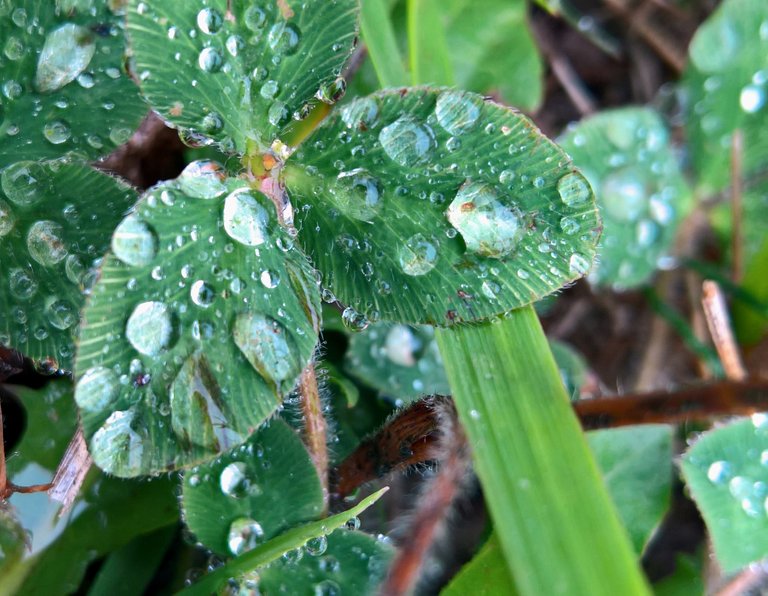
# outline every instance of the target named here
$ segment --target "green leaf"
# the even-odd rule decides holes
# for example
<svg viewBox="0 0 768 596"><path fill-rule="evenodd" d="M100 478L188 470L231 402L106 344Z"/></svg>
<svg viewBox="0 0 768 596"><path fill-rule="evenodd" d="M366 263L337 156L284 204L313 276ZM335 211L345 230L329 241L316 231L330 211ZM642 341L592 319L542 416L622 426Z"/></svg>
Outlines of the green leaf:
<svg viewBox="0 0 768 596"><path fill-rule="evenodd" d="M132 476L193 465L242 443L278 406L283 396L290 391L314 351L319 301L317 286L304 256L292 247L292 239L275 221L273 203L238 179L226 179L219 165L209 162L192 162L177 180L152 188L117 228L112 239L112 252L105 258L100 277L85 310L76 370L78 382L75 397L79 405L85 435L97 466L117 476Z"/></svg>
<svg viewBox="0 0 768 596"><path fill-rule="evenodd" d="M276 2L264 0L211 0L208 4L130 0L128 27L142 91L154 108L171 123L193 134L211 137L229 152L244 152L250 142L263 151L297 119L305 118L311 106L322 101L333 103L344 90L344 81L337 78L354 45L358 7L356 0L337 0L333 2Z"/></svg>
<svg viewBox="0 0 768 596"><path fill-rule="evenodd" d="M314 540L307 544L299 561L296 557L282 558L257 571L259 592L263 594L337 594L366 596L377 593L377 589L384 579L394 550L387 544L361 532L338 529L325 538Z"/></svg>
<svg viewBox="0 0 768 596"><path fill-rule="evenodd" d="M669 141L669 134L659 115L650 108L625 108L604 112L583 121L568 131L559 141L590 182L596 193L604 226L598 260L589 277L590 281L599 285L609 285L617 289L626 289L647 283L657 268L665 266L665 258L671 249L678 226L692 206L690 192L681 173Z"/></svg>
<svg viewBox="0 0 768 596"><path fill-rule="evenodd" d="M703 563L701 553L689 556L678 555L676 562L676 567L673 574L654 584L653 589L655 596L704 596L707 592L703 576Z"/></svg>
<svg viewBox="0 0 768 596"><path fill-rule="evenodd" d="M88 504L68 524L61 535L40 553L26 559L10 572L0 575L0 594L43 594L50 596L70 594L76 591L80 585L89 564L99 557L111 552L132 540L135 536L174 524L178 521L178 508L174 491L174 483L166 479L156 479L149 481L128 481L102 476L87 498Z"/></svg>
<svg viewBox="0 0 768 596"><path fill-rule="evenodd" d="M437 3L433 0L407 0L407 9L409 49L412 85L425 84L452 85L454 81L453 72L449 54L445 30L442 24Z"/></svg>
<svg viewBox="0 0 768 596"><path fill-rule="evenodd" d="M24 529L19 522L12 507L3 501L0 505L0 572L5 572L16 565L23 558L27 545L27 535Z"/></svg>
<svg viewBox="0 0 768 596"><path fill-rule="evenodd" d="M648 593L629 543L569 403L542 330L532 307L516 310L492 322L438 329L436 333L458 412L472 447L475 468L512 576L521 594L530 595L563 593L604 595Z"/></svg>
<svg viewBox="0 0 768 596"><path fill-rule="evenodd" d="M0 197L0 251L2 255L4 275L0 287L0 343L13 348L38 361L45 361L44 369L72 369L75 340L79 325L79 312L85 301L84 291L92 284L95 276L94 266L109 246L110 234L125 212L136 200L136 192L124 183L84 164L59 160L43 162L21 161L7 167L0 175L4 198Z"/></svg>
<svg viewBox="0 0 768 596"><path fill-rule="evenodd" d="M495 596L501 594L509 596L516 596L517 592L512 578L509 572L497 535L493 533L486 543L469 563L465 565L446 587L440 592L441 596L463 596L470 594L477 596Z"/></svg>
<svg viewBox="0 0 768 596"><path fill-rule="evenodd" d="M252 436L244 445L208 464L191 469L185 476L183 488L182 503L188 527L207 548L226 556L239 555L273 538L292 526L318 517L323 512L323 496L319 478L305 447L296 433L282 420L273 420Z"/></svg>
<svg viewBox="0 0 768 596"><path fill-rule="evenodd" d="M532 302L586 273L594 254L599 225L592 192L583 176L570 167L569 158L520 114L471 93L449 90L417 88L385 92L353 101L329 117L295 154L299 164L286 165L286 182L302 228L298 238L324 276L324 284L338 299L370 319L443 325L462 320L479 320Z"/></svg>
<svg viewBox="0 0 768 596"><path fill-rule="evenodd" d="M543 65L527 19L527 4L522 0L485 0L481 2L470 0L441 0L440 6L447 37L451 40L448 47L457 85L462 88L481 93L498 93L506 104L529 110L535 109L542 100Z"/></svg>
<svg viewBox="0 0 768 596"><path fill-rule="evenodd" d="M557 365L560 376L568 395L572 401L579 399L581 387L584 385L589 367L584 357L572 347L566 343L550 339L549 342L550 349Z"/></svg>
<svg viewBox="0 0 768 596"><path fill-rule="evenodd" d="M363 499L360 503L346 511L323 519L305 524L287 531L266 543L255 548L234 559L183 591L187 596L207 595L219 588L222 584L232 578L236 578L274 561L290 551L304 547L310 540L325 536L344 526L351 520L359 515L379 499L389 489L386 487Z"/></svg>
<svg viewBox="0 0 768 596"><path fill-rule="evenodd" d="M372 326L362 333L351 335L349 349L347 353L345 369L351 375L383 394L406 403L426 394L448 394L450 391L437 344L434 339L434 330L427 326L414 327L400 324L381 323Z"/></svg>
<svg viewBox="0 0 768 596"><path fill-rule="evenodd" d="M686 100L686 130L693 163L698 176L698 184L707 193L725 188L730 179L730 158L731 136L734 130L741 129L744 134L743 169L746 174L768 166L765 149L768 145L768 34L768 5L762 0L725 0L698 30L689 47L690 62L683 78L683 89Z"/></svg>
<svg viewBox="0 0 768 596"><path fill-rule="evenodd" d="M362 36L380 83L382 87L393 87L407 85L408 77L398 48L386 0L361 0L361 24Z"/></svg>
<svg viewBox="0 0 768 596"><path fill-rule="evenodd" d="M127 141L147 110L139 97L138 90L125 71L125 43L122 13L108 8L112 3L103 1L80 4L57 2L55 9L51 0L17 0L0 3L0 69L2 73L0 105L0 169L15 161L58 157L70 151L91 159L101 156Z"/></svg>
<svg viewBox="0 0 768 596"><path fill-rule="evenodd" d="M624 428L594 431L587 434L587 438L612 498L637 553L642 553L669 507L672 475L672 449L673 427L666 425L649 425Z"/></svg>
<svg viewBox="0 0 768 596"><path fill-rule="evenodd" d="M717 558L726 573L731 573L748 564L768 556L768 515L765 507L768 496L768 418L761 413L748 420L742 420L703 434L685 454L682 461L682 473L691 493L703 516L712 539Z"/></svg>

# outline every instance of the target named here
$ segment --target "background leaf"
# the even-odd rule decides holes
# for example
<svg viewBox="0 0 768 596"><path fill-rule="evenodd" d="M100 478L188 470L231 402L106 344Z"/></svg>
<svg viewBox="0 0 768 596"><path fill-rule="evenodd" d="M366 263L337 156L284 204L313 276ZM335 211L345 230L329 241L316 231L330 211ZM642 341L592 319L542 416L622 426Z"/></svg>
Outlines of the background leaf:
<svg viewBox="0 0 768 596"><path fill-rule="evenodd" d="M319 478L306 450L297 434L281 420L273 420L252 436L244 445L208 464L191 470L185 475L182 502L186 522L189 528L206 547L223 556L239 555L271 539L292 526L318 517L323 512L323 496Z"/></svg>
<svg viewBox="0 0 768 596"><path fill-rule="evenodd" d="M121 10L109 8L119 3L102 1L85 3L57 2L55 8L49 0L19 0L0 3L0 40L4 44L0 56L1 85L0 110L0 169L15 161L57 157L71 151L88 158L101 156L127 141L146 112L146 107L139 97L138 90L125 71L123 19Z"/></svg>
<svg viewBox="0 0 768 596"><path fill-rule="evenodd" d="M584 120L569 130L559 141L590 182L596 193L604 228L599 250L599 258L589 277L591 282L619 289L628 289L646 283L657 268L664 265L664 258L671 248L678 226L692 206L690 193L669 143L669 134L659 115L651 108L625 108L606 111Z"/></svg>
<svg viewBox="0 0 768 596"><path fill-rule="evenodd" d="M323 284L340 300L368 318L443 325L462 320L478 320L532 302L587 272L593 255L599 225L591 191L584 177L569 167L568 158L523 116L471 93L435 89L417 88L385 92L356 100L330 116L296 154L296 163L286 165L286 185L296 208L301 231L298 238L324 276Z"/></svg>
<svg viewBox="0 0 768 596"><path fill-rule="evenodd" d="M193 162L176 181L165 183L149 191L113 234L112 251L105 259L100 277L85 311L76 371L78 382L75 397L80 407L83 428L96 464L117 476L131 476L192 465L239 444L276 409L284 394L291 390L315 348L319 293L304 256L292 247L292 239L275 221L273 204L260 193L247 187L242 181L224 178L219 166L209 162Z"/></svg>
<svg viewBox="0 0 768 596"><path fill-rule="evenodd" d="M264 151L294 119L307 117L310 106L323 100L333 102L342 90L336 80L352 49L356 34L357 4L356 0L336 0L332 2L276 2L264 0L212 0L204 7L197 3L150 3L132 0L129 5L128 26L134 52L135 68L141 81L142 91L156 110L172 124L192 133L212 137L228 152L245 152L248 141Z"/></svg>
<svg viewBox="0 0 768 596"><path fill-rule="evenodd" d="M493 533L477 554L461 570L441 592L441 596L463 596L467 594L472 594L478 596L494 596L500 594L515 596L517 592L510 574L497 536Z"/></svg>
<svg viewBox="0 0 768 596"><path fill-rule="evenodd" d="M750 420L742 420L703 434L683 457L682 472L691 493L703 516L712 539L716 556L726 573L731 573L748 564L768 556L768 516L765 506L768 495L768 417L759 413Z"/></svg>
<svg viewBox="0 0 768 596"><path fill-rule="evenodd" d="M2 256L4 277L0 283L0 344L15 348L34 360L46 360L45 369L72 369L75 341L79 326L79 312L85 301L84 290L89 289L95 278L95 266L108 247L111 232L136 199L136 192L123 182L83 164L59 160L42 162L17 162L0 173L5 199L0 198L0 252Z"/></svg>

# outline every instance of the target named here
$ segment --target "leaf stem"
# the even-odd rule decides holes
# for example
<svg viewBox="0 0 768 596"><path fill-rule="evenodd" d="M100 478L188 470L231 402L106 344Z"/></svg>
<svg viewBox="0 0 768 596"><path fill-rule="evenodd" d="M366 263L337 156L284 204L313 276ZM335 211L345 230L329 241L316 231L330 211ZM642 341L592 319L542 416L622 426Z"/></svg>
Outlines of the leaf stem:
<svg viewBox="0 0 768 596"><path fill-rule="evenodd" d="M329 495L328 482L328 470L327 425L323 412L323 408L319 392L314 362L310 363L302 372L299 381L299 391L305 427L304 429L305 443L311 459L317 471L322 488L324 511L327 511Z"/></svg>

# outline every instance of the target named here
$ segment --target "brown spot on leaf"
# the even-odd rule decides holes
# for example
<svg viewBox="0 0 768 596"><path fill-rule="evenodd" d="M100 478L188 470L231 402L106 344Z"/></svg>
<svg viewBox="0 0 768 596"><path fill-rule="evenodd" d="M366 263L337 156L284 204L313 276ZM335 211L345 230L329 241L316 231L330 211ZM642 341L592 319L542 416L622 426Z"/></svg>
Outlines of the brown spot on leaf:
<svg viewBox="0 0 768 596"><path fill-rule="evenodd" d="M169 111L169 114L176 117L181 116L183 112L183 105L182 103L177 101L173 105Z"/></svg>
<svg viewBox="0 0 768 596"><path fill-rule="evenodd" d="M277 4L279 11L280 9L281 14L284 19L289 19L293 17L295 13L288 3L288 0L277 0Z"/></svg>

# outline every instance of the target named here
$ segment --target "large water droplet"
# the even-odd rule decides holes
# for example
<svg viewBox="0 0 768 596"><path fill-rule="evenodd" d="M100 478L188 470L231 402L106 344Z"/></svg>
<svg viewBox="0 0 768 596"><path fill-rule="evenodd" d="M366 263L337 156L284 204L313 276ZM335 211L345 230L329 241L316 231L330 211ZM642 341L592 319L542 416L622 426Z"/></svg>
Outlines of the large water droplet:
<svg viewBox="0 0 768 596"><path fill-rule="evenodd" d="M383 128L379 134L379 141L386 154L394 161L403 167L415 166L427 160L436 147L436 140L433 132L427 125L419 123L412 116L404 115L394 122Z"/></svg>
<svg viewBox="0 0 768 596"><path fill-rule="evenodd" d="M77 383L75 390L75 400L80 408L93 412L105 411L111 406L119 396L120 386L117 376L113 371L105 367L95 367L87 370Z"/></svg>
<svg viewBox="0 0 768 596"><path fill-rule="evenodd" d="M199 160L190 163L184 169L177 180L179 186L183 192L192 197L207 199L217 198L227 192L227 187L225 183L226 175L224 168L219 163L209 160Z"/></svg>
<svg viewBox="0 0 768 596"><path fill-rule="evenodd" d="M264 532L260 524L253 519L242 517L234 520L231 525L229 530L227 543L231 553L234 555L239 555L253 549L263 541L264 537Z"/></svg>
<svg viewBox="0 0 768 596"><path fill-rule="evenodd" d="M381 186L378 180L361 167L354 170L340 173L335 184L331 186L329 190L333 196L338 207L348 216L361 221L371 222L380 211L382 206L381 195Z"/></svg>
<svg viewBox="0 0 768 596"><path fill-rule="evenodd" d="M61 120L55 120L45 124L43 128L43 136L52 144L57 145L65 143L71 136L71 131L68 124Z"/></svg>
<svg viewBox="0 0 768 596"><path fill-rule="evenodd" d="M436 265L438 258L438 252L436 243L427 239L424 235L419 233L412 236L400 247L397 253L399 263L404 273L413 276L418 276L423 275L431 271Z"/></svg>
<svg viewBox="0 0 768 596"><path fill-rule="evenodd" d="M153 356L168 348L173 338L174 330L172 315L168 307L161 302L149 301L140 304L136 307L126 323L126 337L133 347L139 352L146 355Z"/></svg>
<svg viewBox="0 0 768 596"><path fill-rule="evenodd" d="M514 250L525 234L525 228L522 214L514 202L506 205L501 203L494 188L484 183L476 182L467 182L461 187L446 213L448 219L461 235L469 251L486 257L501 258L507 256Z"/></svg>
<svg viewBox="0 0 768 596"><path fill-rule="evenodd" d="M190 289L190 295L193 302L197 305L203 308L208 308L214 302L216 295L215 289L208 283L202 280L197 280L192 285Z"/></svg>
<svg viewBox="0 0 768 596"><path fill-rule="evenodd" d="M0 239L10 233L14 226L16 221L10 206L0 198Z"/></svg>
<svg viewBox="0 0 768 596"><path fill-rule="evenodd" d="M68 251L62 237L63 235L63 229L61 225L51 221L44 220L36 222L29 229L26 240L27 246L31 257L43 266L52 266L62 261L67 256Z"/></svg>
<svg viewBox="0 0 768 596"><path fill-rule="evenodd" d="M616 170L604 178L601 187L601 195L603 206L607 214L617 221L628 222L635 221L644 211L648 202L647 198L649 194L643 174L633 167L627 167Z"/></svg>
<svg viewBox="0 0 768 596"><path fill-rule="evenodd" d="M223 212L223 222L226 233L236 241L247 246L259 246L268 240L269 213L259 202L248 189L239 189L228 195L225 201Z"/></svg>
<svg viewBox="0 0 768 596"><path fill-rule="evenodd" d="M262 8L255 6L249 6L244 13L244 22L247 28L254 32L259 33L264 26L266 19L266 14Z"/></svg>
<svg viewBox="0 0 768 596"><path fill-rule="evenodd" d="M76 79L88 66L96 51L96 47L94 41L95 35L89 28L69 23L56 29L48 34L39 56L35 78L35 86L39 92L49 92L57 90Z"/></svg>
<svg viewBox="0 0 768 596"><path fill-rule="evenodd" d="M222 493L233 498L241 498L245 496L249 493L250 485L251 484L247 474L247 467L245 463L241 462L233 462L224 467L220 475L219 482Z"/></svg>
<svg viewBox="0 0 768 596"><path fill-rule="evenodd" d="M135 476L140 474L143 470L144 441L140 434L133 428L135 413L131 410L113 412L104 423L94 434L90 443L90 451L94 460L100 468L110 473L120 476Z"/></svg>
<svg viewBox="0 0 768 596"><path fill-rule="evenodd" d="M570 172L559 179L557 185L557 189L563 203L567 206L573 208L577 208L584 205L590 198L592 193L589 184L584 176L578 172Z"/></svg>
<svg viewBox="0 0 768 596"><path fill-rule="evenodd" d="M368 97L354 99L341 109L341 118L347 127L357 131L363 131L371 129L378 122L379 112L379 107L376 99Z"/></svg>
<svg viewBox="0 0 768 596"><path fill-rule="evenodd" d="M48 184L44 184L48 177L46 171L40 163L25 161L13 164L4 169L0 175L0 184L4 192L10 201L20 206L28 206L38 202L49 188Z"/></svg>
<svg viewBox="0 0 768 596"><path fill-rule="evenodd" d="M198 27L202 32L210 35L218 32L221 28L223 24L223 19L221 14L218 10L211 8L204 8L197 13L197 23Z"/></svg>
<svg viewBox="0 0 768 596"><path fill-rule="evenodd" d="M134 214L130 214L117 227L112 237L111 248L117 258L129 265L138 267L147 265L152 262L157 253L158 243L156 235L150 226Z"/></svg>
<svg viewBox="0 0 768 596"><path fill-rule="evenodd" d="M305 547L306 552L311 556L321 556L327 551L328 545L327 537L324 535L322 535L309 539L306 544Z"/></svg>
<svg viewBox="0 0 768 596"><path fill-rule="evenodd" d="M54 299L46 307L46 315L51 325L58 329L63 330L67 329L73 325L77 320L77 311L73 305L66 300Z"/></svg>
<svg viewBox="0 0 768 596"><path fill-rule="evenodd" d="M198 64L201 70L210 73L215 73L222 69L223 63L223 58L220 52L216 49L208 46L201 51L198 57Z"/></svg>
<svg viewBox="0 0 768 596"><path fill-rule="evenodd" d="M265 379L280 387L283 381L292 380L302 370L302 364L299 360L292 338L285 327L270 317L256 313L245 313L238 316L235 322L233 333L235 343L251 364Z"/></svg>
<svg viewBox="0 0 768 596"><path fill-rule="evenodd" d="M482 105L482 99L473 94L462 91L447 91L440 94L436 103L435 113L439 124L450 134L457 136L469 131L476 127L479 118Z"/></svg>
<svg viewBox="0 0 768 596"><path fill-rule="evenodd" d="M267 41L270 48L275 54L289 54L295 52L300 40L300 32L295 26L284 21L281 21L272 26L268 34Z"/></svg>
<svg viewBox="0 0 768 596"><path fill-rule="evenodd" d="M38 288L38 283L29 272L19 268L9 270L8 279L9 287L12 294L19 299L28 299L36 293Z"/></svg>

